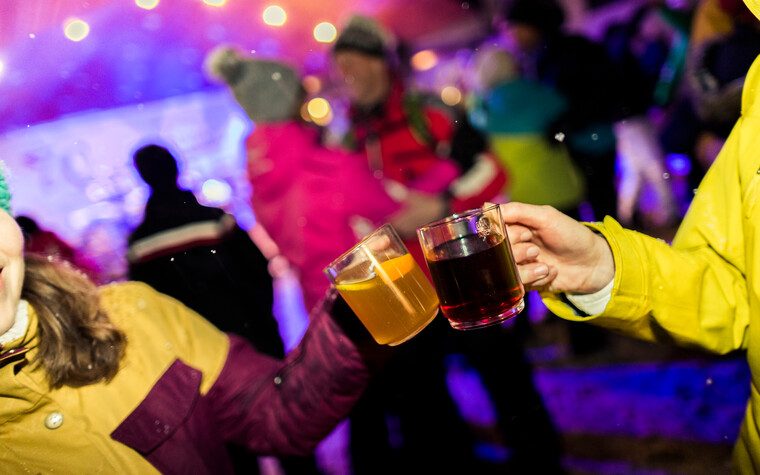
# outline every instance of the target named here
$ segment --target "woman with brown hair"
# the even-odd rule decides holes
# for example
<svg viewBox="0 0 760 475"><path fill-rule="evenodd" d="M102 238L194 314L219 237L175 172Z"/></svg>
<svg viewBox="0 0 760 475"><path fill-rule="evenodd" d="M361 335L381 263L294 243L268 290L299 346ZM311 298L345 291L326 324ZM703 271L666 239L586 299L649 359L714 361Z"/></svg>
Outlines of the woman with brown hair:
<svg viewBox="0 0 760 475"><path fill-rule="evenodd" d="M9 212L7 185L0 173L0 401L0 463L6 473L232 473L226 442L244 445L252 452L265 455L305 455L345 416L366 385L373 368L385 357L387 350L374 343L342 301L330 297L314 310L310 325L299 346L281 361L257 352L242 338L223 334L191 309L143 284L132 282L96 287L78 270L54 260L23 256L23 234Z"/></svg>

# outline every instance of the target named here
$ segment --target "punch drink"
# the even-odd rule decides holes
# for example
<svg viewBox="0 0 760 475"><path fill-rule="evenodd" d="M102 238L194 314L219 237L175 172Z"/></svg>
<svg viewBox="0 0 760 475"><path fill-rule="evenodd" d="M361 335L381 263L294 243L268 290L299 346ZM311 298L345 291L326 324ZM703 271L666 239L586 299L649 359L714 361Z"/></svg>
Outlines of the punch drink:
<svg viewBox="0 0 760 475"><path fill-rule="evenodd" d="M434 319L439 310L439 301L434 289L393 228L386 223L323 269L326 275L349 306L379 344L397 345L410 339Z"/></svg>
<svg viewBox="0 0 760 475"><path fill-rule="evenodd" d="M432 256L444 256L440 259L427 259L428 267L440 300L440 305L443 313L454 328L468 328L480 326L494 315L501 315L507 318L522 311L524 290L511 260L510 250L504 237L496 235L483 239L474 234L443 244L434 249ZM496 245L488 241L498 241Z"/></svg>
<svg viewBox="0 0 760 475"><path fill-rule="evenodd" d="M423 273L409 253L383 262L377 268L369 269L372 264L368 261L363 262L354 270L348 270L336 280L336 288L375 339L380 344L396 345L408 340L425 327L437 315L439 302L435 292ZM360 278L369 273L370 278Z"/></svg>

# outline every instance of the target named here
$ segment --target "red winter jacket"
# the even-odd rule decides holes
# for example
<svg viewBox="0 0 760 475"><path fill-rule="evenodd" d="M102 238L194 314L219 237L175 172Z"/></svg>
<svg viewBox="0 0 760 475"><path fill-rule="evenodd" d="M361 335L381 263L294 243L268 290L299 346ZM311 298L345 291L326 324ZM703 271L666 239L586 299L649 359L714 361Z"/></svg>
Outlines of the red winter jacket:
<svg viewBox="0 0 760 475"><path fill-rule="evenodd" d="M370 167L381 172L384 178L392 179L418 191L445 192L451 196L450 208L454 213L481 206L484 202L496 200L508 183L508 176L489 150L485 148L478 153L473 165L462 171L459 177L452 177L448 183L436 190L423 186L442 164L454 161L449 156L451 144L458 127L456 113L442 104L434 104L407 93L399 79L393 78L391 93L386 101L369 112L351 108L352 129L349 145L366 152Z"/></svg>

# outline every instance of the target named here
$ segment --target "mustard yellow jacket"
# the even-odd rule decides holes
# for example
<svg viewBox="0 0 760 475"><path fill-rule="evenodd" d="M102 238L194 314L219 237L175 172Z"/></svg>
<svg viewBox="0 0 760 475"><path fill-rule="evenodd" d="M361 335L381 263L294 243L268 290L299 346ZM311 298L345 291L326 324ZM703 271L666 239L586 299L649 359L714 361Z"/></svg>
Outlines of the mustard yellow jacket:
<svg viewBox="0 0 760 475"><path fill-rule="evenodd" d="M749 70L744 90L742 114L724 147L698 189L688 212L671 246L662 241L623 228L609 217L603 223L589 224L605 236L613 251L616 267L611 300L602 314L588 317L577 316L558 295L546 294L544 299L550 309L563 318L588 321L630 335L653 341L666 338L684 346L696 347L723 354L736 350L745 350L752 374L750 400L734 453L734 470L738 473L758 473L760 469L760 155L760 57Z"/></svg>
<svg viewBox="0 0 760 475"><path fill-rule="evenodd" d="M29 305L29 323L25 335L4 346L0 361L0 473L118 474L176 473L210 474L231 473L232 469L225 446L226 440L244 444L254 452L273 455L306 454L345 416L370 377L365 362L356 347L327 313L317 311L301 343L283 362L258 353L243 339L223 334L204 319L175 300L139 282L108 285L101 289L101 304L112 320L128 337L126 352L117 375L111 382L50 390L43 370L29 363L36 353L39 338L36 313Z"/></svg>

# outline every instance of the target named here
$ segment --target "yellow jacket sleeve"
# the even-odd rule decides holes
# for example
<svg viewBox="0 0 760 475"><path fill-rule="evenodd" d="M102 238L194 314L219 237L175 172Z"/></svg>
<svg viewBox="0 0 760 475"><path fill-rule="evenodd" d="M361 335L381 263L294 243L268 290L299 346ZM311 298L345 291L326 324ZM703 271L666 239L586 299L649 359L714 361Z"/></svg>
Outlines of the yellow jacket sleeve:
<svg viewBox="0 0 760 475"><path fill-rule="evenodd" d="M748 75L744 94L742 115L716 160L696 192L687 214L671 246L660 240L623 228L612 219L588 225L605 236L612 249L616 265L615 282L610 302L601 314L588 317L579 316L563 299L561 295L544 294L547 305L553 313L570 320L592 320L595 324L644 339L697 347L719 353L748 348L750 316L757 314L760 290L757 278L760 262L756 244L760 210L757 203L760 192L760 108L757 87L760 82L760 62L756 61Z"/></svg>

